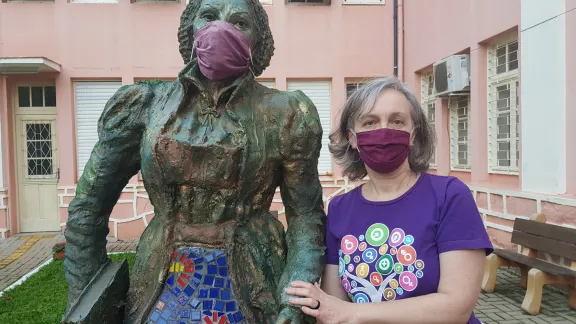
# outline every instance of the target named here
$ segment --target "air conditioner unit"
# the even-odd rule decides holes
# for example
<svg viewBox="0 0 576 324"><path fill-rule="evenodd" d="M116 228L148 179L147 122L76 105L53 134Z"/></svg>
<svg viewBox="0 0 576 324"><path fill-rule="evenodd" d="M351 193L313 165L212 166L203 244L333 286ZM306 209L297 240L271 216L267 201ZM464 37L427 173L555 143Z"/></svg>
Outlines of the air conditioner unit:
<svg viewBox="0 0 576 324"><path fill-rule="evenodd" d="M460 55L453 55L446 58L433 64L434 84L435 92L438 96L449 94L463 92L470 92L470 58L469 54L462 54Z"/></svg>

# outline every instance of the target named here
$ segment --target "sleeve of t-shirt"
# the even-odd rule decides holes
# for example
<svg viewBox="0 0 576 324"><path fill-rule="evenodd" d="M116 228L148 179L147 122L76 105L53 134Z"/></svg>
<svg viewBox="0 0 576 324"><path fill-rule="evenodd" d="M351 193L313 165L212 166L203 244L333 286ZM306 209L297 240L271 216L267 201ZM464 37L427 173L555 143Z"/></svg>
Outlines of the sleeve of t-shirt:
<svg viewBox="0 0 576 324"><path fill-rule="evenodd" d="M493 251L493 247L485 228L477 206L469 188L459 179L454 178L447 184L444 204L441 210L441 217L436 239L438 246L438 253L441 253L456 250L467 250L486 249L486 256Z"/></svg>
<svg viewBox="0 0 576 324"><path fill-rule="evenodd" d="M332 202L328 206L328 210L326 224L326 235L325 239L326 245L326 253L327 257L326 260L327 264L339 265L339 253L340 241L333 231L333 224L338 213L334 211L337 210L337 197L335 197Z"/></svg>

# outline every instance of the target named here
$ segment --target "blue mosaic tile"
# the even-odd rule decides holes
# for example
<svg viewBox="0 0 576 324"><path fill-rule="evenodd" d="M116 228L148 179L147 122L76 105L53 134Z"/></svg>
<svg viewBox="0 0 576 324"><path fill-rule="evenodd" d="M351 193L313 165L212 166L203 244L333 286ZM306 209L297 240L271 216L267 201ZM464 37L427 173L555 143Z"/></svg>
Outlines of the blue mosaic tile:
<svg viewBox="0 0 576 324"><path fill-rule="evenodd" d="M213 304L213 300L205 300L202 302L202 306L204 310L212 310Z"/></svg>
<svg viewBox="0 0 576 324"><path fill-rule="evenodd" d="M224 288L224 279L222 278L215 278L214 287L220 288Z"/></svg>
<svg viewBox="0 0 576 324"><path fill-rule="evenodd" d="M224 306L225 306L224 302L218 300L215 302L214 309L214 310L219 311L220 311L220 312L224 310Z"/></svg>
<svg viewBox="0 0 576 324"><path fill-rule="evenodd" d="M209 255L205 255L205 258L208 263L212 262L214 260L214 256L211 254L207 254Z"/></svg>
<svg viewBox="0 0 576 324"><path fill-rule="evenodd" d="M195 309L196 309L201 302L196 298L194 298L189 304Z"/></svg>
<svg viewBox="0 0 576 324"><path fill-rule="evenodd" d="M231 299L231 294L230 290L226 289L223 289L221 292L221 299L225 301L227 301Z"/></svg>
<svg viewBox="0 0 576 324"><path fill-rule="evenodd" d="M179 304L183 306L186 305L189 299L189 297L185 295L181 297L178 301Z"/></svg>
<svg viewBox="0 0 576 324"><path fill-rule="evenodd" d="M226 312L232 312L236 311L236 302L234 301L230 301L226 303Z"/></svg>
<svg viewBox="0 0 576 324"><path fill-rule="evenodd" d="M204 279L203 284L205 285L212 286L214 281L214 276L205 276Z"/></svg>
<svg viewBox="0 0 576 324"><path fill-rule="evenodd" d="M182 309L180 313L180 317L183 318L190 318L190 313L192 312L188 309Z"/></svg>
<svg viewBox="0 0 576 324"><path fill-rule="evenodd" d="M174 296L178 296L182 291L179 287L175 287L172 291L172 293Z"/></svg>
<svg viewBox="0 0 576 324"><path fill-rule="evenodd" d="M189 286L187 286L184 290L184 292L186 296L190 297L194 294L195 290L193 287Z"/></svg>
<svg viewBox="0 0 576 324"><path fill-rule="evenodd" d="M244 315L239 311L238 303L231 289L232 283L225 253L221 250L213 249L192 247L194 248L181 248L173 253L173 258L170 265L170 270L163 290L157 301L155 310L149 315L147 323L154 324L190 324L211 323L218 324L226 322L232 324L245 324Z"/></svg>
<svg viewBox="0 0 576 324"><path fill-rule="evenodd" d="M174 309L177 305L178 303L176 301L172 300L168 303L168 307L171 309Z"/></svg>

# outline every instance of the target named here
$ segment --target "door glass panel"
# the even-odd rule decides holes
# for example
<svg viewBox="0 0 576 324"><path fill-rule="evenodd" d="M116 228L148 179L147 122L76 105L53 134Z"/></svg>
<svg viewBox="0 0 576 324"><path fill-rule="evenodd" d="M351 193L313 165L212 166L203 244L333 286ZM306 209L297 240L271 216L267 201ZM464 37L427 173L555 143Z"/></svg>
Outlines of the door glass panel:
<svg viewBox="0 0 576 324"><path fill-rule="evenodd" d="M43 93L43 87L31 87L32 99L32 107L42 107L44 106Z"/></svg>
<svg viewBox="0 0 576 324"><path fill-rule="evenodd" d="M32 123L26 124L27 170L27 178L54 178L52 147L52 140L51 123Z"/></svg>
<svg viewBox="0 0 576 324"><path fill-rule="evenodd" d="M18 103L19 107L30 107L30 87L18 87Z"/></svg>
<svg viewBox="0 0 576 324"><path fill-rule="evenodd" d="M45 96L45 106L48 107L55 107L56 105L56 90L55 86L48 86L44 88Z"/></svg>

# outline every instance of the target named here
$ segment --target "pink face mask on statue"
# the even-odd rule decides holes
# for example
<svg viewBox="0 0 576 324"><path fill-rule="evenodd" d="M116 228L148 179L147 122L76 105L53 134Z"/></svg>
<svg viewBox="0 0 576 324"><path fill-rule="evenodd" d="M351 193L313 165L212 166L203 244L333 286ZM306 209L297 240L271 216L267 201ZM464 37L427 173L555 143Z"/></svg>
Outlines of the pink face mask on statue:
<svg viewBox="0 0 576 324"><path fill-rule="evenodd" d="M378 173L386 174L391 173L399 168L407 158L410 147L410 139L411 133L404 131L385 128L378 129L364 132L354 133L357 139L357 145L360 157L365 164L371 169Z"/></svg>
<svg viewBox="0 0 576 324"><path fill-rule="evenodd" d="M197 54L198 62L201 73L210 80L217 81L232 77L238 76L246 72L250 69L251 53L251 45L250 40L230 23L223 21L213 21L200 28L194 35L194 40L193 47Z"/></svg>

